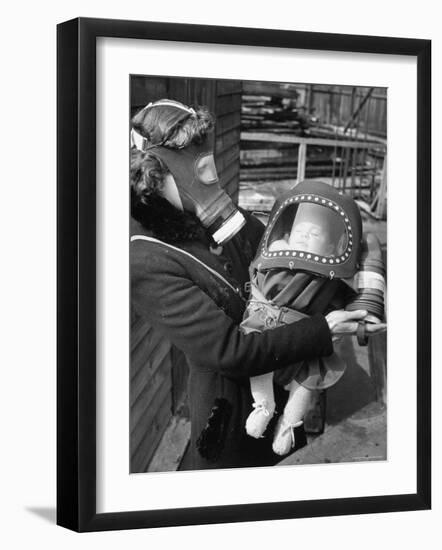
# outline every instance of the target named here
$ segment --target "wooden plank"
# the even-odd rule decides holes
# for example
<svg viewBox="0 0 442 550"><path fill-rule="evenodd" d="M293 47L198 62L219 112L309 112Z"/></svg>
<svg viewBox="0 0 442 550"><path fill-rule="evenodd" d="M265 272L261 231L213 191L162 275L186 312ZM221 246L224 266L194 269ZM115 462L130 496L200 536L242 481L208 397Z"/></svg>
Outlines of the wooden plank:
<svg viewBox="0 0 442 550"><path fill-rule="evenodd" d="M240 147L238 142L230 147L224 150L218 155L216 157L216 166L219 173L223 171L225 167L235 162L239 163L240 157Z"/></svg>
<svg viewBox="0 0 442 550"><path fill-rule="evenodd" d="M146 395L145 401L139 399L135 405L130 407L130 424L131 444L134 449L138 445L142 438L139 431L148 428L152 419L157 413L166 395L170 393L171 399L171 380L170 371L168 368L167 371L161 370L156 373L153 381L154 389ZM137 411L137 416L134 415L134 411L137 404L141 405Z"/></svg>
<svg viewBox="0 0 442 550"><path fill-rule="evenodd" d="M290 166L283 169L262 168L250 170L242 169L240 171L240 178L241 184L244 188L249 184L254 187L263 183L270 184L282 180L296 178L296 165L294 165L292 170ZM305 177L310 178L321 177L321 179L326 178L330 180L331 168L331 164L321 165L311 164L307 163L305 171ZM363 182L358 184L355 183L354 187L358 189L362 188L368 188L370 185ZM355 178L355 182L360 182L360 178ZM350 179L347 187L350 188Z"/></svg>
<svg viewBox="0 0 442 550"><path fill-rule="evenodd" d="M351 96L353 86L331 86L325 85L315 84L314 89L314 94L342 96ZM382 101L386 101L387 97L387 88L375 88L374 92L372 95L373 98ZM359 93L363 95L368 91L370 87L358 87Z"/></svg>
<svg viewBox="0 0 442 550"><path fill-rule="evenodd" d="M230 180L236 177L239 181L240 167L240 166L238 162L234 162L223 170L222 174L220 176L221 184L224 188Z"/></svg>
<svg viewBox="0 0 442 550"><path fill-rule="evenodd" d="M216 103L216 113L217 117L230 113L233 113L241 110L241 94L239 93L237 94L232 94L225 96L218 97Z"/></svg>
<svg viewBox="0 0 442 550"><path fill-rule="evenodd" d="M193 88L191 92L192 102L194 104L208 107L211 112L215 112L216 106L216 80L212 79L196 79L192 78L187 80L189 80L190 84Z"/></svg>
<svg viewBox="0 0 442 550"><path fill-rule="evenodd" d="M158 369L164 366L166 368L172 364L172 359L170 347L169 345L162 345L157 348L155 353L150 357L145 366L139 370L136 376L131 379L130 384L130 404L132 405L136 400L150 381L152 377ZM165 339L163 344L169 344ZM169 365L164 365L165 361L169 363Z"/></svg>
<svg viewBox="0 0 442 550"><path fill-rule="evenodd" d="M275 158L267 157L251 159L245 161L241 161L241 169L246 169L253 170L261 168L275 168L292 167L297 166L298 162L296 156L292 157L285 157Z"/></svg>
<svg viewBox="0 0 442 550"><path fill-rule="evenodd" d="M146 364L150 357L154 356L156 350L162 343L164 341L168 342L169 347L171 344L163 337L159 331L155 330L151 330L149 333L131 353L131 365L130 369L132 379L138 373L139 369L143 367Z"/></svg>
<svg viewBox="0 0 442 550"><path fill-rule="evenodd" d="M286 175L289 177L296 177L298 163L286 164L282 166L249 167L241 167L241 180L264 179L275 179L283 177Z"/></svg>
<svg viewBox="0 0 442 550"><path fill-rule="evenodd" d="M275 200L273 197L265 196L259 196L259 197L255 195L251 196L245 196L240 192L238 203L240 207L248 211L270 212L274 204Z"/></svg>
<svg viewBox="0 0 442 550"><path fill-rule="evenodd" d="M186 418L174 416L167 427L148 466L147 471L152 472L176 471L180 464L182 458L189 443L190 439L191 428L190 421Z"/></svg>
<svg viewBox="0 0 442 550"><path fill-rule="evenodd" d="M217 132L216 137L217 138L219 138L231 132L240 133L241 129L241 127L240 125L235 123L235 124L225 128L225 130L221 132ZM238 143L239 141L239 135L238 136Z"/></svg>
<svg viewBox="0 0 442 550"><path fill-rule="evenodd" d="M153 76L132 75L130 81L131 107L134 112L133 114L146 105L151 101L155 101L167 97L167 78L161 76L157 77Z"/></svg>
<svg viewBox="0 0 442 550"><path fill-rule="evenodd" d="M153 374L149 382L131 406L130 413L131 430L133 430L148 408L156 398L157 393L162 387L164 383L171 385L171 372L170 365L163 363L163 368L158 369Z"/></svg>
<svg viewBox="0 0 442 550"><path fill-rule="evenodd" d="M352 128L352 136L348 137L343 134L343 126L339 126L339 124L325 124L315 127L314 135L309 136L313 138L322 138L335 140L339 137L347 141L366 142L375 142L380 144L386 151L387 143L385 137L381 137L380 132L374 132L368 133L365 131L358 131Z"/></svg>
<svg viewBox="0 0 442 550"><path fill-rule="evenodd" d="M235 94L238 93L242 93L242 80L217 80L217 84L216 91L218 97L225 95Z"/></svg>
<svg viewBox="0 0 442 550"><path fill-rule="evenodd" d="M238 145L235 145L226 150L225 155L222 156L220 166L220 173L224 172L233 166L236 166L239 172L240 164L240 150ZM218 162L217 165L218 167Z"/></svg>
<svg viewBox="0 0 442 550"><path fill-rule="evenodd" d="M259 95L283 98L293 98L297 92L297 88L301 85L292 83L284 83L261 81L243 81L243 94L255 95Z"/></svg>
<svg viewBox="0 0 442 550"><path fill-rule="evenodd" d="M281 148L252 149L241 149L240 155L241 165L250 164L250 165L259 164L263 162L275 162L282 161L289 162L287 161L297 162L297 154L299 146L293 146L295 147L279 149Z"/></svg>
<svg viewBox="0 0 442 550"><path fill-rule="evenodd" d="M216 151L219 152L227 149L236 144L240 143L240 128L231 131L216 138Z"/></svg>
<svg viewBox="0 0 442 550"><path fill-rule="evenodd" d="M231 196L232 199L235 203L238 199L239 193L239 178L236 176L229 180L226 184L225 189L227 193Z"/></svg>
<svg viewBox="0 0 442 550"><path fill-rule="evenodd" d="M151 438L150 436L151 441L149 445L145 445L143 441L136 452L140 454L140 460L141 458L141 449L146 446L149 452L147 456L145 452L144 462L141 465L143 471L147 472L150 463L160 443L165 431L166 430L171 418L170 405L166 400L155 418L152 425Z"/></svg>
<svg viewBox="0 0 442 550"><path fill-rule="evenodd" d="M217 117L216 128L216 135L219 136L233 129L239 128L241 124L241 113L239 110L232 113L227 114L223 115Z"/></svg>
<svg viewBox="0 0 442 550"><path fill-rule="evenodd" d="M170 404L167 399L165 399L152 422L149 430L147 430L139 446L131 452L130 469L131 473L142 472L146 471L149 463L157 448L171 417L170 408Z"/></svg>
<svg viewBox="0 0 442 550"><path fill-rule="evenodd" d="M131 325L130 340L130 347L132 352L148 334L152 329L149 323L140 317L138 317L136 321Z"/></svg>
<svg viewBox="0 0 442 550"><path fill-rule="evenodd" d="M368 346L368 355L369 359L370 373L374 383L376 394L376 400L386 405L387 391L387 340L386 333L382 333L382 334L370 336Z"/></svg>
<svg viewBox="0 0 442 550"><path fill-rule="evenodd" d="M237 169L235 169L235 165L232 165L232 168L227 172L225 172L221 183L226 192L233 198L233 195L237 194L239 190L239 182L240 180L239 173L240 175L239 164Z"/></svg>
<svg viewBox="0 0 442 550"><path fill-rule="evenodd" d="M135 450L139 445L145 436L145 433L150 431L153 422L164 401L167 400L169 406L170 416L172 413L172 405L171 382L170 376L167 376L162 382L160 386L155 388L155 393L152 400L150 400L142 412L142 414L131 428L130 439L131 445L131 449Z"/></svg>
<svg viewBox="0 0 442 550"><path fill-rule="evenodd" d="M305 179L306 159L306 150L307 146L306 143L301 143L299 147L298 154L297 178L297 182L301 182Z"/></svg>
<svg viewBox="0 0 442 550"><path fill-rule="evenodd" d="M321 146L335 147L352 148L356 147L362 149L385 149L385 146L377 142L365 142L340 140L317 138L308 138L287 134L276 134L261 132L241 132L240 137L241 141L261 141L302 144Z"/></svg>

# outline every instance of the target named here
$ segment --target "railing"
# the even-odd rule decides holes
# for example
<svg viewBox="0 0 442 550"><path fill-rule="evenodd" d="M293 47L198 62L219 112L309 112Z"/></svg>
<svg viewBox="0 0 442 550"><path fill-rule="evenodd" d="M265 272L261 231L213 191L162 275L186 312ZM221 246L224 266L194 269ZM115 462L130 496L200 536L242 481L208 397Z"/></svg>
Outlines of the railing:
<svg viewBox="0 0 442 550"><path fill-rule="evenodd" d="M295 180L297 184L306 178L306 168L308 161L307 150L309 146L333 148L333 162L328 179L333 186L354 194L355 190L365 188L367 195L367 201L371 206L373 213L377 218L385 216L386 200L386 165L387 161L386 146L386 141L381 139L363 140L349 140L336 138L304 137L286 134L277 134L265 132L254 132L249 131L241 133L241 140L246 141L282 143L298 145L298 151Z"/></svg>

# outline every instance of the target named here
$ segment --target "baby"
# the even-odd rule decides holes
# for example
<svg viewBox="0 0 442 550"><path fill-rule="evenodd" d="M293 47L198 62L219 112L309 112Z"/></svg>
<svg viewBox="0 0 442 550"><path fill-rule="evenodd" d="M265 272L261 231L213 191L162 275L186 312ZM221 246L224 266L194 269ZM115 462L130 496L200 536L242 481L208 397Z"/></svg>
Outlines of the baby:
<svg viewBox="0 0 442 550"><path fill-rule="evenodd" d="M313 313L327 313L333 309L341 309L355 301L357 294L349 282L356 274L356 267L361 256L362 226L359 211L353 200L340 194L333 188L320 182L303 182L279 200L273 210L257 256L251 266L252 284L252 295L247 307L242 327L245 332L256 330L260 331L270 329L280 324L293 322ZM279 455L286 455L294 446L294 428L300 426L311 401L312 391L329 387L337 381L345 370L344 362L334 353L330 357L295 365L281 371L255 377L250 380L252 395L254 399L253 409L246 422L246 431L252 438L262 437L275 411L275 403L273 391L273 377L289 391L288 400L276 426L273 443L273 451ZM379 293L375 298L383 301L383 296ZM383 274L375 274L379 279ZM383 266L379 265L381 273Z"/></svg>
<svg viewBox="0 0 442 550"><path fill-rule="evenodd" d="M334 245L330 240L329 234L319 221L305 221L295 222L292 227L288 240L281 239L273 242L269 247L269 251L280 250L299 250L316 254L320 254L326 256L330 256L334 250Z"/></svg>

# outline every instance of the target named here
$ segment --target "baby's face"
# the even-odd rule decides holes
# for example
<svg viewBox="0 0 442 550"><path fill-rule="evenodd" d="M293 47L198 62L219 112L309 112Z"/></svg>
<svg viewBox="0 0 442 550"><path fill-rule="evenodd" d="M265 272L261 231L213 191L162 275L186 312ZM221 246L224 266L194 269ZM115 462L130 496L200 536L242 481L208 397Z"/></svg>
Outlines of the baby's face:
<svg viewBox="0 0 442 550"><path fill-rule="evenodd" d="M328 255L332 253L333 245L330 244L327 232L319 225L311 222L304 221L293 225L293 227L289 239L289 247L294 249L321 255Z"/></svg>

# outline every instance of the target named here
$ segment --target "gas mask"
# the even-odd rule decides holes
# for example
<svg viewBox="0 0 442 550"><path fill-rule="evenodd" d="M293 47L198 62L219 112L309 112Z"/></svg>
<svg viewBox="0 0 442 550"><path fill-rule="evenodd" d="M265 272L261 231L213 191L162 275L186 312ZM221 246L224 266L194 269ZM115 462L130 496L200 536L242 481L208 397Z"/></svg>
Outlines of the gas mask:
<svg viewBox="0 0 442 550"><path fill-rule="evenodd" d="M273 208L268 226L262 239L257 257L254 262L258 270L266 270L276 268L284 268L304 271L327 277L345 279L353 277L356 273L361 244L362 226L360 214L356 203L349 197L341 194L331 186L317 181L310 181L301 183L277 200Z"/></svg>
<svg viewBox="0 0 442 550"><path fill-rule="evenodd" d="M149 105L145 109L157 108L166 105L170 108L161 123L163 127L160 134L164 137L158 144L158 139L151 135L151 145L146 148L146 140L137 132L133 129L131 135L133 145L159 158L172 174L183 209L196 214L204 227L208 228L217 244L223 244L235 235L245 225L245 218L219 184L214 158L213 151L207 136L202 143L197 144L193 143L181 149L173 149L162 145L173 132L177 125L196 112L176 102L163 100Z"/></svg>
<svg viewBox="0 0 442 550"><path fill-rule="evenodd" d="M357 205L351 197L344 195L329 185L316 181L307 181L301 183L277 200L271 213L269 223L260 244L257 256L253 262L252 271L264 273L271 269L287 269L296 272L310 273L331 279L341 279L356 292L356 298L346 306L347 310L363 309L369 311L365 321L375 323L381 321L384 315L384 293L385 289L384 266L378 240L372 233L363 238L361 216Z"/></svg>

